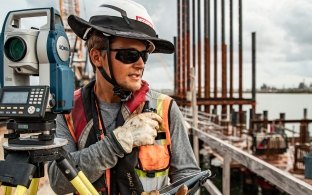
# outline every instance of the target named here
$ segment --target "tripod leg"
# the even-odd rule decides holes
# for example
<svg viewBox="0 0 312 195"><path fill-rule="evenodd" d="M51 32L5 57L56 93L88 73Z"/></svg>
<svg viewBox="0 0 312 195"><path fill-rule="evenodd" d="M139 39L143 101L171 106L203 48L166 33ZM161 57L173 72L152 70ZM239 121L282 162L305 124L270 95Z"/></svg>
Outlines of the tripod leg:
<svg viewBox="0 0 312 195"><path fill-rule="evenodd" d="M36 195L37 193L40 179L38 178L33 178L29 188L29 195Z"/></svg>
<svg viewBox="0 0 312 195"><path fill-rule="evenodd" d="M12 187L6 186L4 186L4 191L5 195L11 195L12 191Z"/></svg>
<svg viewBox="0 0 312 195"><path fill-rule="evenodd" d="M86 183L82 180L89 180L85 177L82 179L79 177L78 172L76 168L72 166L68 159L64 158L61 158L56 161L58 167L64 175L72 184L79 193L85 195L83 194L97 195L99 194L91 184L87 187L88 184L84 184ZM91 190L89 190L89 188L94 188ZM82 173L81 170L80 172ZM82 175L81 173L80 175Z"/></svg>
<svg viewBox="0 0 312 195"><path fill-rule="evenodd" d="M27 191L27 188L24 186L20 185L19 184L16 188L14 195L25 195Z"/></svg>
<svg viewBox="0 0 312 195"><path fill-rule="evenodd" d="M98 194L98 193L94 187L84 174L82 171L79 171L78 174L79 177L82 181L92 194Z"/></svg>
<svg viewBox="0 0 312 195"><path fill-rule="evenodd" d="M70 181L75 188L79 193L80 194L86 195L90 195L92 194L89 190L85 185L81 179L77 176L75 178Z"/></svg>

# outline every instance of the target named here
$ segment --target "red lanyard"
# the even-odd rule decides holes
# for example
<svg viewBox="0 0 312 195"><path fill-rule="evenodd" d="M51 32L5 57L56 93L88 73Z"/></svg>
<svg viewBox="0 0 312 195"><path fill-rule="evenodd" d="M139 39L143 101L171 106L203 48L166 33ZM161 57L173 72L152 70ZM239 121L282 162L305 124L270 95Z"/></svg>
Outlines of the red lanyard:
<svg viewBox="0 0 312 195"><path fill-rule="evenodd" d="M95 90L96 88L94 84L93 95L94 95L93 99L95 102L96 114L93 115L97 116L97 122L98 126L96 127L95 125L95 130L97 130L98 131L97 136L98 141L104 139L104 135L105 129L104 124L102 120L101 112L99 108L95 92ZM108 194L110 194L110 169L106 169L105 174L105 178L107 190Z"/></svg>

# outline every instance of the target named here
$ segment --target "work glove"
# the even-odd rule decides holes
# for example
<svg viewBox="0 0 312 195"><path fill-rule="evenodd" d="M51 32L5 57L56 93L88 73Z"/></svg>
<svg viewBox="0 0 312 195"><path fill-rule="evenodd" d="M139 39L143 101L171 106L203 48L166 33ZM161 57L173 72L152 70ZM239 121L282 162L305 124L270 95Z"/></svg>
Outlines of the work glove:
<svg viewBox="0 0 312 195"><path fill-rule="evenodd" d="M155 113L151 112L145 112L147 113L143 113L132 115L125 121L124 125L119 127L113 131L113 133L116 139L122 147L126 153L131 153L132 149L133 148L139 146L146 145L150 145L154 144L155 140L155 138L157 135L157 131L162 121L161 117Z"/></svg>
<svg viewBox="0 0 312 195"><path fill-rule="evenodd" d="M175 195L186 195L188 191L188 187L186 185L182 185L176 193ZM155 190L156 191L146 192L142 192L141 195L160 195L159 191Z"/></svg>

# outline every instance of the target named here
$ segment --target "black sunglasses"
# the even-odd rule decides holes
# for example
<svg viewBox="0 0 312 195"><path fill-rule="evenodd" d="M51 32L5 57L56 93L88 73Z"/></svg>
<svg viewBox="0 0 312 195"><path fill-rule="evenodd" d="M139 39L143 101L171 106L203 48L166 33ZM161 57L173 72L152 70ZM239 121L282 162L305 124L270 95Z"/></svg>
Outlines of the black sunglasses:
<svg viewBox="0 0 312 195"><path fill-rule="evenodd" d="M116 59L120 61L125 64L129 64L137 62L139 59L141 57L144 63L145 64L148 58L148 56L149 52L145 50L146 51L141 51L141 52L135 49L131 48L132 49L110 49L110 51L115 51L117 52L115 58Z"/></svg>

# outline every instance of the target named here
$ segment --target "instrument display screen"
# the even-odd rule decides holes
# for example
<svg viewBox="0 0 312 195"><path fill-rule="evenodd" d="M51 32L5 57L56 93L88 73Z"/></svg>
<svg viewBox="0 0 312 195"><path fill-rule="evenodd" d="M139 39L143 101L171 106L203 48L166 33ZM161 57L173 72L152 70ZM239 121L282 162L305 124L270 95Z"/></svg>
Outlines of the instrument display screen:
<svg viewBox="0 0 312 195"><path fill-rule="evenodd" d="M29 93L28 91L4 91L2 96L1 103L4 104L26 104L27 102L28 97Z"/></svg>

